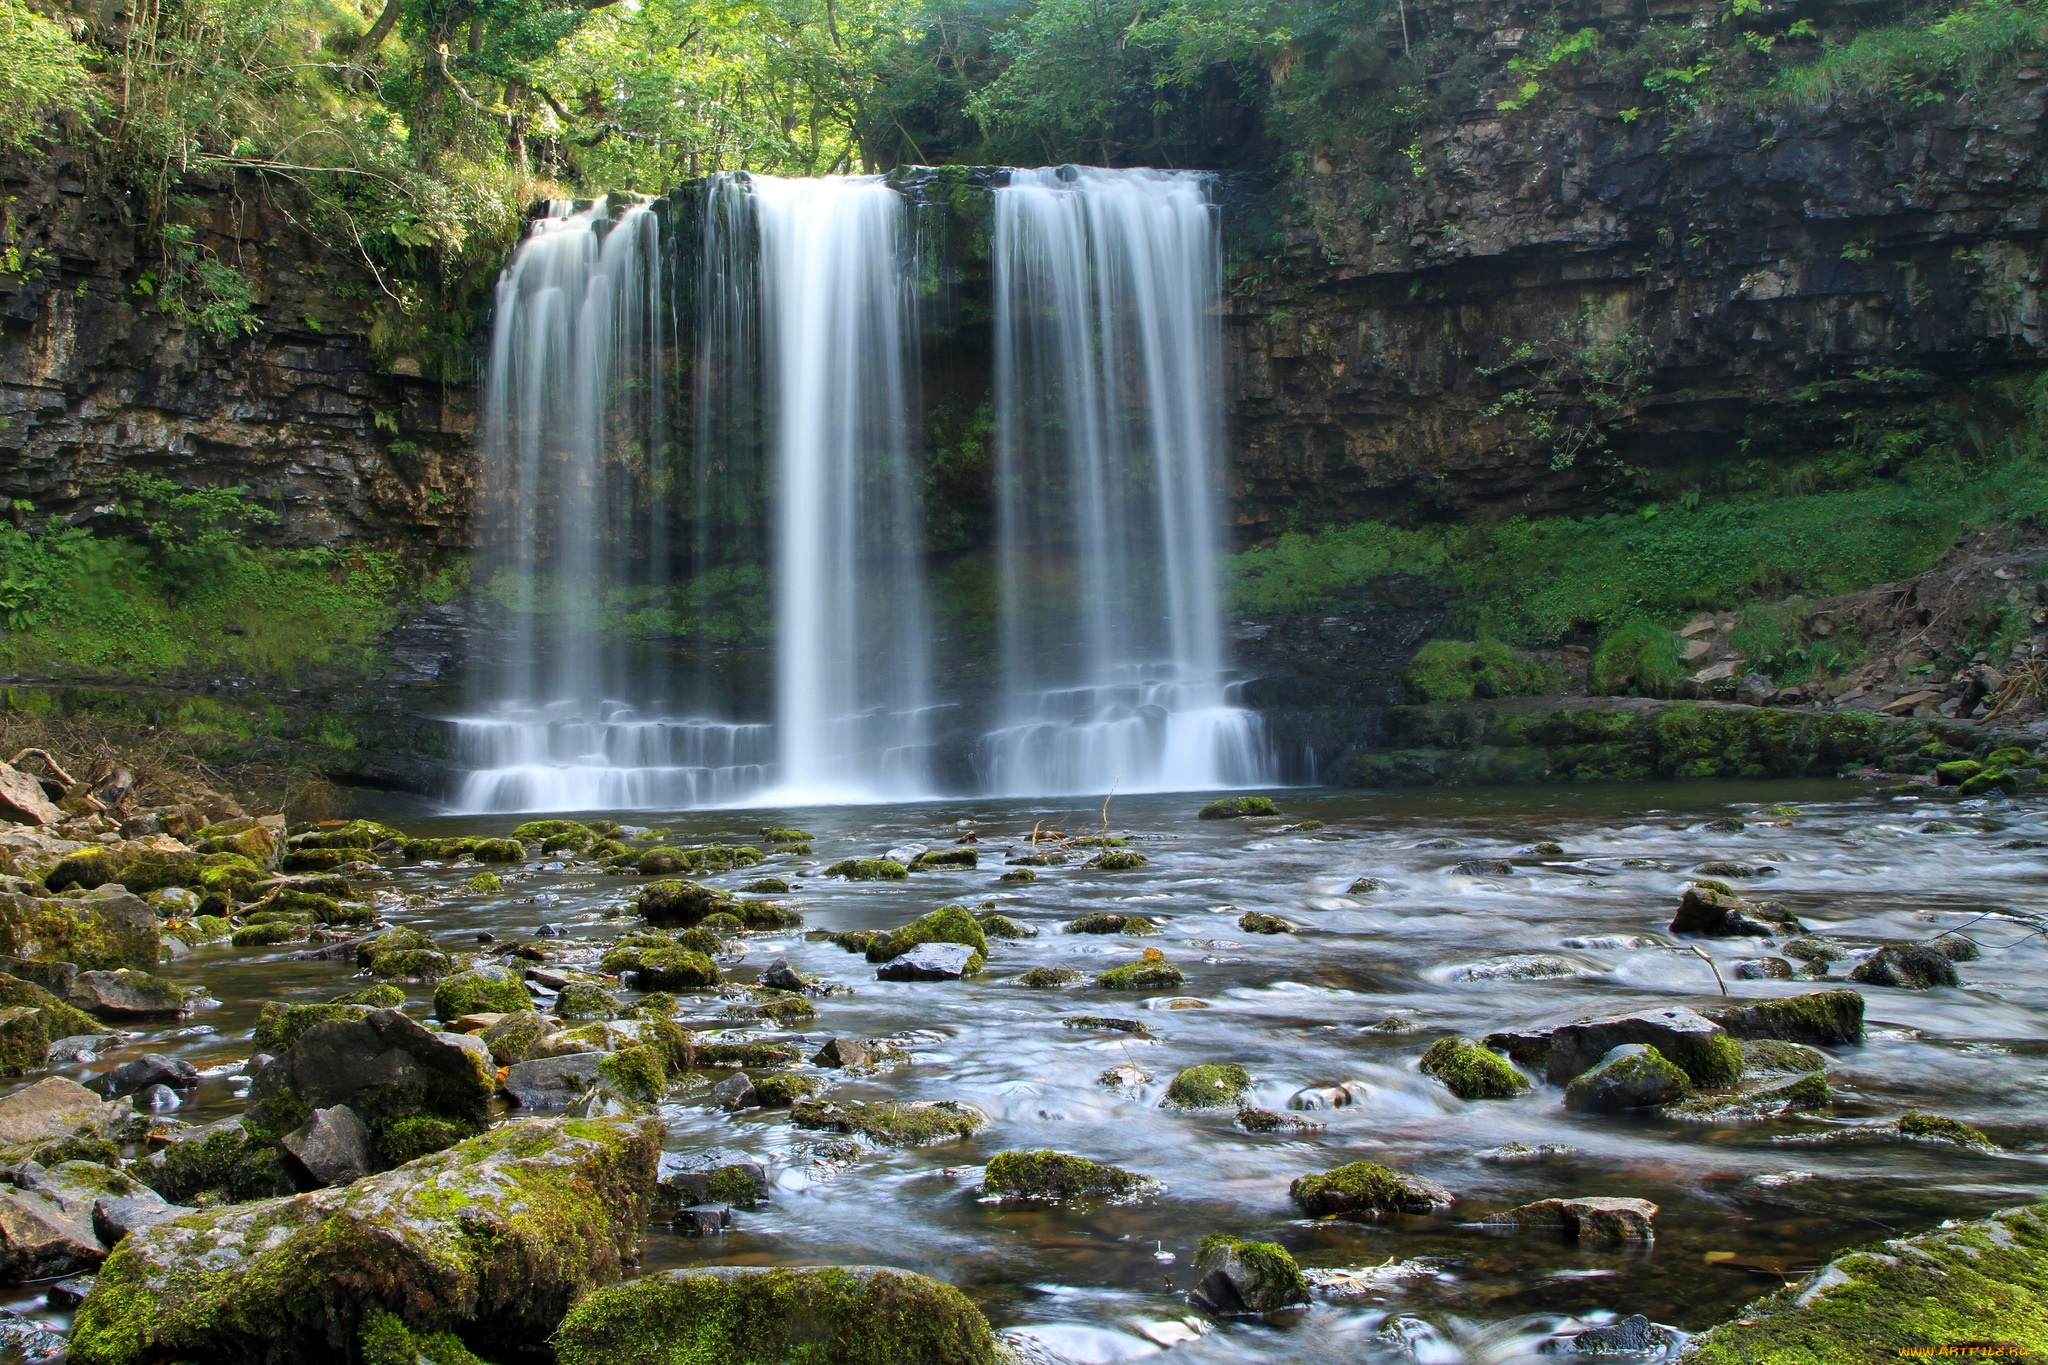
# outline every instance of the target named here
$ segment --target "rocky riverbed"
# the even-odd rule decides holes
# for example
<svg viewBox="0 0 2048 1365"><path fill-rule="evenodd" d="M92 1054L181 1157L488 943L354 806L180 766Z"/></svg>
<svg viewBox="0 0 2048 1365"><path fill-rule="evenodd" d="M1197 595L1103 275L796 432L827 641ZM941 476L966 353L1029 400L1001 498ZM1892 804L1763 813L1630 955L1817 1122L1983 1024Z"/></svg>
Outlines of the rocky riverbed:
<svg viewBox="0 0 2048 1365"><path fill-rule="evenodd" d="M9 1282L0 1339L24 1359L140 1361L275 1349L456 1364L477 1359L664 1359L653 1339L741 1359L779 1359L822 1331L848 1360L1029 1358L1500 1361L1564 1352L1657 1360L1848 1250L2042 1199L2045 819L2030 799L1836 782L1371 795L1293 792L1201 815L1195 797L1118 798L1107 810L996 801L526 822L416 816L311 827L177 806L0 826L13 869L0 900L0 1060L17 1079L0 1099L0 1267ZM1705 1349L1730 1361L1764 1348L1724 1328Z"/></svg>

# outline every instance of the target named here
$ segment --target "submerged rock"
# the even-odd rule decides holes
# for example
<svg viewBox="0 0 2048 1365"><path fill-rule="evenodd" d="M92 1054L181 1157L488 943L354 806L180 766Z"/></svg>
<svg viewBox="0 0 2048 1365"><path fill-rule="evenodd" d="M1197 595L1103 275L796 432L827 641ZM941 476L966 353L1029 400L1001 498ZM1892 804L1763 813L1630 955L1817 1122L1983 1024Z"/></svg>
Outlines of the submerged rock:
<svg viewBox="0 0 2048 1365"><path fill-rule="evenodd" d="M1753 1083L1745 1083L1735 1090L1696 1095L1667 1106L1664 1112L1671 1117L1710 1122L1737 1122L1824 1110L1833 1104L1833 1094L1824 1076L1816 1070L1800 1074L1776 1076Z"/></svg>
<svg viewBox="0 0 2048 1365"><path fill-rule="evenodd" d="M1653 1108L1681 1099L1693 1092L1686 1073L1663 1056L1657 1047L1646 1044L1624 1044L1614 1048L1596 1065L1576 1078L1565 1089L1565 1107L1584 1112L1618 1112Z"/></svg>
<svg viewBox="0 0 2048 1365"><path fill-rule="evenodd" d="M419 1325L459 1329L478 1349L520 1352L550 1335L570 1303L613 1280L636 1258L656 1174L659 1126L589 1120L525 1120L346 1188L200 1211L131 1234L109 1258L76 1319L72 1350L79 1365L140 1365L157 1360L337 1359L349 1356L358 1324L379 1308Z"/></svg>
<svg viewBox="0 0 2048 1365"><path fill-rule="evenodd" d="M1894 1126L1901 1137L1941 1142L1988 1151L2003 1150L1977 1127L1953 1118L1914 1110L1899 1118Z"/></svg>
<svg viewBox="0 0 2048 1365"><path fill-rule="evenodd" d="M551 1340L558 1365L693 1365L697 1362L805 1361L813 1365L995 1365L998 1345L983 1315L956 1288L911 1272L876 1266L802 1267L729 1266L670 1271L599 1290L576 1302Z"/></svg>
<svg viewBox="0 0 2048 1365"><path fill-rule="evenodd" d="M1635 1314L1616 1322L1576 1333L1570 1339L1571 1353L1579 1355L1614 1355L1652 1359L1667 1355L1681 1338L1671 1329L1654 1323L1643 1314Z"/></svg>
<svg viewBox="0 0 2048 1365"><path fill-rule="evenodd" d="M1107 1164L1052 1150L1022 1151L1015 1150L998 1153L986 1166L983 1189L989 1197L1015 1200L1074 1201L1091 1198L1120 1199L1156 1191L1164 1187L1156 1179Z"/></svg>
<svg viewBox="0 0 2048 1365"><path fill-rule="evenodd" d="M1961 1341L2023 1342L2023 1349L2039 1345L2037 1305L2048 1295L2048 1204L2004 1210L1987 1219L1948 1225L1918 1237L1887 1241L1843 1255L1813 1275L1749 1304L1735 1319L1694 1338L1687 1365L1752 1365L1760 1361L1870 1362L1895 1360L1907 1352L1935 1357Z"/></svg>
<svg viewBox="0 0 2048 1365"><path fill-rule="evenodd" d="M1194 1271L1196 1284L1189 1297L1194 1305L1222 1315L1265 1314L1308 1302L1308 1287L1291 1255L1275 1243L1246 1241L1227 1234L1213 1232L1200 1239Z"/></svg>
<svg viewBox="0 0 2048 1365"><path fill-rule="evenodd" d="M1644 1199L1620 1197L1549 1198L1520 1206L1483 1220L1489 1224L1523 1227L1549 1227L1561 1230L1565 1235L1584 1241L1631 1241L1648 1242L1654 1240L1654 1220L1659 1206Z"/></svg>
<svg viewBox="0 0 2048 1365"><path fill-rule="evenodd" d="M1426 1213L1452 1205L1456 1197L1444 1186L1432 1180L1368 1162L1354 1162L1325 1173L1298 1177L1290 1186L1290 1197L1307 1212L1316 1216L1388 1213Z"/></svg>

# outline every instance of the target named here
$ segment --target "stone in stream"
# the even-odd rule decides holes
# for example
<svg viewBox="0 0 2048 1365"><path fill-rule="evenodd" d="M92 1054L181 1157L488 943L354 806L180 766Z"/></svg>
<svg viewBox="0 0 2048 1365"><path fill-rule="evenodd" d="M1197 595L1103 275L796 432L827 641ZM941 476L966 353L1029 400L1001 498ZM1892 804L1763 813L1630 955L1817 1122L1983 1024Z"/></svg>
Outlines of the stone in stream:
<svg viewBox="0 0 2048 1365"><path fill-rule="evenodd" d="M595 1052L582 1052L518 1062L508 1068L502 1084L504 1091L523 1109L564 1108L597 1083L600 1064L606 1054Z"/></svg>
<svg viewBox="0 0 2048 1365"><path fill-rule="evenodd" d="M1745 901L1720 883L1700 882L1687 886L1669 928L1676 935L1702 937L1770 937L1781 934L1804 934L1804 928L1794 916L1775 903Z"/></svg>
<svg viewBox="0 0 2048 1365"><path fill-rule="evenodd" d="M1735 1038L1749 1040L1767 1039L1821 1046L1860 1044L1864 1037L1865 1000L1860 992L1844 988L1709 1010L1706 1015Z"/></svg>
<svg viewBox="0 0 2048 1365"><path fill-rule="evenodd" d="M484 1128L497 1085L488 1046L476 1035L434 1032L399 1010L377 1008L358 1020L328 1020L309 1027L290 1048L255 1077L247 1099L251 1118L300 1117L313 1110L345 1103L365 1117L381 1155L391 1162L443 1146Z"/></svg>
<svg viewBox="0 0 2048 1365"><path fill-rule="evenodd" d="M655 1177L661 1130L653 1121L523 1120L343 1188L202 1210L131 1234L111 1254L74 1324L72 1356L83 1365L136 1365L155 1360L334 1360L336 1324L354 1324L381 1310L460 1332L474 1348L499 1358L549 1338L567 1305L614 1280L637 1259Z"/></svg>
<svg viewBox="0 0 2048 1365"><path fill-rule="evenodd" d="M876 974L879 979L894 981L926 981L957 980L973 970L980 952L969 944L928 942L919 944L879 967Z"/></svg>
<svg viewBox="0 0 2048 1365"><path fill-rule="evenodd" d="M815 978L806 976L793 968L786 958L777 958L766 970L760 978L761 985L775 989L793 992L804 992L817 984Z"/></svg>
<svg viewBox="0 0 2048 1365"><path fill-rule="evenodd" d="M538 1011L523 1010L505 1014L482 1031L481 1037L497 1064L510 1066L523 1060L536 1042L550 1030Z"/></svg>
<svg viewBox="0 0 2048 1365"><path fill-rule="evenodd" d="M122 968L117 970L81 972L71 990L67 1003L95 1015L111 1018L158 1018L182 1016L190 1012L191 1005L180 988L171 982L139 970Z"/></svg>
<svg viewBox="0 0 2048 1365"><path fill-rule="evenodd" d="M598 1290L575 1302L551 1340L558 1365L620 1365L624 1362L816 1360L822 1365L988 1365L997 1358L998 1344L981 1312L953 1286L902 1270L876 1265L811 1267L713 1266L644 1275L624 1284Z"/></svg>
<svg viewBox="0 0 2048 1365"><path fill-rule="evenodd" d="M1620 1355L1647 1359L1664 1357L1680 1340L1678 1334L1671 1329L1652 1322L1643 1314L1635 1314L1616 1322L1579 1332L1572 1337L1570 1343L1572 1353L1580 1355Z"/></svg>
<svg viewBox="0 0 2048 1365"><path fill-rule="evenodd" d="M0 1186L0 1282L11 1283L73 1273L99 1264L107 1253L95 1228L95 1203L104 1197L133 1198L148 1195L147 1188L124 1172L90 1162L69 1160L47 1170L33 1162L22 1163L8 1173L13 1186Z"/></svg>
<svg viewBox="0 0 2048 1365"><path fill-rule="evenodd" d="M1500 859L1475 859L1458 863L1449 869L1451 875L1478 877L1483 876L1507 876L1514 875L1515 869L1509 861Z"/></svg>
<svg viewBox="0 0 2048 1365"><path fill-rule="evenodd" d="M769 1181L766 1168L757 1162L728 1162L703 1169L674 1171L663 1175L660 1180L661 1192L684 1206L720 1203L751 1208L767 1196Z"/></svg>
<svg viewBox="0 0 2048 1365"><path fill-rule="evenodd" d="M364 1177L373 1168L369 1131L355 1111L344 1104L314 1111L305 1123L279 1140L282 1148L293 1158L302 1172L317 1186L344 1186Z"/></svg>
<svg viewBox="0 0 2048 1365"><path fill-rule="evenodd" d="M1419 1070L1440 1080L1460 1099L1509 1098L1531 1089L1530 1082L1498 1055L1466 1039L1441 1039L1426 1050L1419 1062Z"/></svg>
<svg viewBox="0 0 2048 1365"><path fill-rule="evenodd" d="M871 1044L852 1037L836 1036L828 1039L811 1059L813 1064L824 1067L857 1070L873 1067L881 1058L880 1050Z"/></svg>
<svg viewBox="0 0 2048 1365"><path fill-rule="evenodd" d="M1553 1198L1522 1205L1483 1220L1488 1224L1521 1227L1547 1227L1560 1229L1566 1235L1582 1241L1629 1241L1648 1242L1654 1240L1654 1220L1659 1206L1641 1198L1611 1197L1582 1197L1578 1198Z"/></svg>
<svg viewBox="0 0 2048 1365"><path fill-rule="evenodd" d="M174 1089L182 1090L196 1088L200 1081L199 1073L189 1062L152 1053L121 1064L91 1082L90 1088L110 1097L134 1093L152 1085L162 1084Z"/></svg>
<svg viewBox="0 0 2048 1365"><path fill-rule="evenodd" d="M1656 1047L1646 1044L1623 1044L1612 1049L1599 1063L1574 1079L1565 1089L1565 1107L1582 1112L1618 1112L1652 1108L1687 1097L1693 1089L1684 1071L1664 1057Z"/></svg>
<svg viewBox="0 0 2048 1365"><path fill-rule="evenodd" d="M0 1144L25 1143L67 1137L88 1129L96 1129L126 1112L126 1107L107 1103L88 1089L67 1078L51 1076L0 1098Z"/></svg>
<svg viewBox="0 0 2048 1365"><path fill-rule="evenodd" d="M181 1107L183 1100L177 1091L162 1083L152 1083L133 1095L134 1106L139 1112L152 1113L165 1113Z"/></svg>
<svg viewBox="0 0 2048 1365"><path fill-rule="evenodd" d="M118 886L98 887L80 899L31 896L0 891L0 955L48 963L74 963L82 972L155 967L162 954L162 930L158 915L146 902Z"/></svg>
<svg viewBox="0 0 2048 1365"><path fill-rule="evenodd" d="M1191 1304L1220 1315L1266 1314L1308 1303L1308 1287L1291 1255L1275 1243L1246 1241L1227 1234L1211 1233L1201 1239L1194 1268L1195 1286L1189 1296Z"/></svg>
<svg viewBox="0 0 2048 1365"><path fill-rule="evenodd" d="M1960 978L1948 956L1927 945L1910 943L1887 943L1849 972L1849 979L1864 984L1919 990L1961 986Z"/></svg>
<svg viewBox="0 0 2048 1365"><path fill-rule="evenodd" d="M1549 1047L1543 1063L1545 1078L1552 1085L1563 1086L1608 1056L1613 1049L1624 1044L1649 1044L1682 1069L1693 1085L1711 1088L1732 1084L1741 1072L1740 1047L1724 1033L1722 1026L1686 1006L1677 1006L1572 1022L1549 1030ZM1490 1035L1486 1042L1513 1057L1517 1047L1498 1043Z"/></svg>
<svg viewBox="0 0 2048 1365"><path fill-rule="evenodd" d="M725 1205L701 1204L678 1208L670 1222L675 1231L686 1236L703 1236L716 1235L727 1231L731 1224L730 1211Z"/></svg>
<svg viewBox="0 0 2048 1365"><path fill-rule="evenodd" d="M714 1085L710 1093L714 1104L728 1112L735 1112L755 1105L757 1101L753 1080L744 1072L737 1072Z"/></svg>
<svg viewBox="0 0 2048 1365"><path fill-rule="evenodd" d="M1456 1196L1438 1182L1369 1162L1355 1162L1321 1174L1300 1176L1290 1184L1290 1197L1307 1212L1314 1216L1390 1213L1428 1213L1454 1204Z"/></svg>
<svg viewBox="0 0 2048 1365"><path fill-rule="evenodd" d="M1047 1149L1034 1151L1011 1150L999 1153L987 1163L983 1184L984 1195L997 1199L1037 1201L1075 1201L1094 1198L1121 1199L1163 1191L1164 1185L1154 1178L1086 1158Z"/></svg>

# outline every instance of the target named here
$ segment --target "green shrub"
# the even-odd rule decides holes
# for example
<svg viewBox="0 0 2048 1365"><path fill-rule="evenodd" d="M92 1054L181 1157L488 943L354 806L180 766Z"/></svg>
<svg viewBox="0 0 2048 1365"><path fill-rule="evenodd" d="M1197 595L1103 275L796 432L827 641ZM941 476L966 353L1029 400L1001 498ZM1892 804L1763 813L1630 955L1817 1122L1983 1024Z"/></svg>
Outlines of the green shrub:
<svg viewBox="0 0 2048 1365"><path fill-rule="evenodd" d="M1649 620L1635 619L1619 627L1606 637L1592 658L1589 668L1589 688L1596 693L1658 697L1677 696L1685 678L1677 635Z"/></svg>
<svg viewBox="0 0 2048 1365"><path fill-rule="evenodd" d="M1425 644L1412 659L1403 677L1415 697L1430 704L1527 695L1543 695L1563 691L1565 680L1561 671L1497 641L1464 642L1439 639Z"/></svg>

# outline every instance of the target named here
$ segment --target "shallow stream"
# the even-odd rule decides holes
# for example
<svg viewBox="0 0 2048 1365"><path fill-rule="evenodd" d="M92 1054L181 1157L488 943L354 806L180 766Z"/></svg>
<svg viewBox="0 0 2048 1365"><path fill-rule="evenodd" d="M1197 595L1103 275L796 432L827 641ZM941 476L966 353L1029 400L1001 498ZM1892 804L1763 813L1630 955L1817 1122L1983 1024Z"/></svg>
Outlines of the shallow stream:
<svg viewBox="0 0 2048 1365"><path fill-rule="evenodd" d="M778 957L855 992L825 997L805 1034L903 1038L911 1063L838 1086L833 1098L946 1098L975 1105L993 1120L977 1137L913 1150L869 1149L849 1163L815 1159L828 1136L792 1128L786 1111L721 1112L698 1076L663 1108L669 1149L690 1157L716 1149L770 1166L773 1196L718 1238L650 1231L647 1269L703 1263L888 1263L941 1277L966 1289L996 1324L1074 1362L1130 1359L1489 1362L1533 1356L1556 1336L1627 1313L1697 1332L1848 1246L2043 1197L2048 1188L2048 948L2037 917L2048 904L2048 853L2004 846L2048 835L2041 808L2011 803L1885 799L1836 783L1531 788L1390 795L1280 792L1285 821L1197 821L1197 796L1116 798L1108 821L1151 861L1135 872L1043 867L1034 885L998 886L1007 851L1024 852L1035 825L1099 830L1102 812L1075 804L979 800L885 807L620 814L622 823L669 827L668 844L752 843L767 824L814 830L815 852L711 879L735 888L767 873L791 878L806 930L894 927L942 904L995 902L1039 937L992 944L988 971L963 983L883 983L862 957L796 933L752 937L726 977L749 982ZM1658 1004L1803 994L1814 982L1736 979L1756 940L1702 942L1710 964L1666 932L1682 884L1708 858L1771 865L1776 874L1743 889L1787 904L1814 932L1865 944L1965 928L1983 950L1956 990L1867 989L1869 1041L1831 1052L1832 1116L1728 1124L1570 1114L1546 1085L1519 1099L1461 1102L1415 1067L1428 1042ZM215 1070L176 1116L198 1122L238 1112L251 1027L264 1000L320 1001L352 986L350 964L221 947L199 951L164 970L221 1003L71 1075L158 1050ZM472 951L479 931L515 943L549 922L591 941L619 935L634 879L548 860L519 870L499 896L457 894L474 870L390 861L388 887L422 902L388 912ZM1306 1267L1380 1269L1281 1322L1220 1324L1187 1308L1196 1240L1215 1229L1284 1243ZM976 1199L979 1164L1010 1148L1059 1148L1160 1178L1166 1192L1133 1205L1021 1210ZM1438 1179L1460 1197L1448 1214L1357 1223L1304 1220L1286 1196L1292 1178L1363 1158ZM1547 1196L1638 1195L1660 1205L1654 1246L1624 1251L1478 1225L1484 1215ZM1320 1127L1252 1135L1225 1109L1187 1113L1160 1105L1177 1068L1234 1061L1255 1078L1250 1103ZM1033 965L1101 970L1157 946L1188 975L1172 997L1022 986L1011 979ZM905 883L848 883L817 876L826 864L914 841L946 847L971 828L982 866L918 873ZM2011 1150L2003 1155L1897 1140L1787 1141L1872 1123L1918 1107L1973 1122ZM1146 938L1061 933L1075 915L1112 909L1168 919ZM518 818L396 818L413 834L504 834ZM1077 1013L1142 1019L1156 1039L1062 1026ZM1268 910L1299 927L1274 937L1238 929L1240 911ZM1290 1110L1299 1089L1346 1086L1344 1107ZM1487 1155L1509 1142L1572 1148L1532 1162ZM1129 1063L1154 1079L1120 1094L1097 1078ZM1512 875L1458 876L1455 863L1513 858ZM713 1019L719 1001L685 1001L684 1019Z"/></svg>

